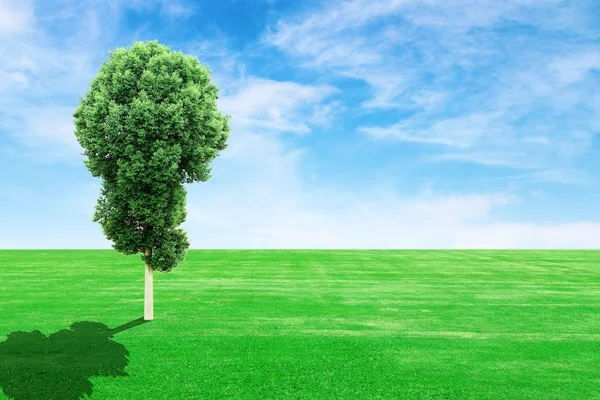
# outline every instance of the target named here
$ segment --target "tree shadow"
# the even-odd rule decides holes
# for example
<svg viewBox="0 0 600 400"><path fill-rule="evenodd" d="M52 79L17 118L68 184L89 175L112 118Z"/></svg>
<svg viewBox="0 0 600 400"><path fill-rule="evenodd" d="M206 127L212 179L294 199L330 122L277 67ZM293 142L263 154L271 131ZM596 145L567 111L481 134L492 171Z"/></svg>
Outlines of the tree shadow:
<svg viewBox="0 0 600 400"><path fill-rule="evenodd" d="M92 396L93 386L89 379L94 376L116 377L128 375L124 370L128 363L129 352L123 345L112 340L113 335L147 322L142 317L113 329L101 323L84 321L73 323L69 329L64 329L47 336L37 330L30 332L17 331L9 334L7 340L0 343L0 385L5 395L14 400L78 400L85 394Z"/></svg>

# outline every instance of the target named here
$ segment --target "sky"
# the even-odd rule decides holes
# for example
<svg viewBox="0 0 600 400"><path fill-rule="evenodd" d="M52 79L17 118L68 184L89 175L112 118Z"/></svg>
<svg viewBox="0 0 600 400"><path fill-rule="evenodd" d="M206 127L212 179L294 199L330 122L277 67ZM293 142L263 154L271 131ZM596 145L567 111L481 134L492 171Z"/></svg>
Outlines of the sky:
<svg viewBox="0 0 600 400"><path fill-rule="evenodd" d="M0 249L111 249L100 225L91 221L102 182L85 168L81 148L75 138L72 114L111 50L151 39L195 57L212 70L211 79L219 88L218 110L231 116L228 146L213 163L209 181L186 185L188 216L182 227L187 230L193 249L600 249L600 2L593 0L325 0L321 1L247 0L91 0L83 2L59 0L0 0Z"/></svg>

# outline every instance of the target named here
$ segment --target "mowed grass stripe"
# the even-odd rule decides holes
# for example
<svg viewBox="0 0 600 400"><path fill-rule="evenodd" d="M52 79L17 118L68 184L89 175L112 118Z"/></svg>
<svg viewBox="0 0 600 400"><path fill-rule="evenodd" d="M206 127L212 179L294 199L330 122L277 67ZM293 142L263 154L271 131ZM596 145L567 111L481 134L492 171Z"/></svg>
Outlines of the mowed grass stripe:
<svg viewBox="0 0 600 400"><path fill-rule="evenodd" d="M94 399L248 398L307 399L339 398L592 399L600 396L600 251L422 251L204 250L189 252L186 261L169 274L155 274L155 321L116 334L114 338L130 352L127 377L93 377ZM94 321L115 327L140 317L143 309L143 264L138 256L127 257L112 251L59 251L0 251L0 341L11 332L39 330L46 335L69 327L75 321Z"/></svg>

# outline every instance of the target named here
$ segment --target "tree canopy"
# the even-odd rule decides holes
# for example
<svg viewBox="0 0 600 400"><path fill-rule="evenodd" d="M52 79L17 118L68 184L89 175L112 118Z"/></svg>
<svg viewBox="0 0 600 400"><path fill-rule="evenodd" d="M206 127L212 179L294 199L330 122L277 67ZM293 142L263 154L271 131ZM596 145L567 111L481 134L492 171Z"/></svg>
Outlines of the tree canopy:
<svg viewBox="0 0 600 400"><path fill-rule="evenodd" d="M156 41L145 42L138 42L127 48L117 48L104 62L73 115L77 140L84 149L85 164L93 176L102 178L103 182L93 220L100 223L106 237L113 242L113 249L128 255L152 251L141 258L155 270L168 272L182 261L190 244L185 231L177 227L185 221L186 191L183 184L210 179L209 165L224 148L229 135L228 115L222 115L217 109L218 87L210 82L210 70L195 57L176 52Z"/></svg>

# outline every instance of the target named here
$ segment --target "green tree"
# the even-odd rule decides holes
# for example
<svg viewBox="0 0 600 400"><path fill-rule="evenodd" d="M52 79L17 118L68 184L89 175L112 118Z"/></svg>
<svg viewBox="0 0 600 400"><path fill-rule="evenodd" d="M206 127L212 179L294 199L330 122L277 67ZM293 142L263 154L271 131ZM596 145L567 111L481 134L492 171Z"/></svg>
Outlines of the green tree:
<svg viewBox="0 0 600 400"><path fill-rule="evenodd" d="M101 224L105 236L112 241L114 249L127 255L143 253L142 258L146 265L145 319L153 319L153 300L152 271L169 272L184 259L189 243L186 231L177 227L185 221L186 191L183 184L198 181L205 181L210 178L210 164L223 149L229 136L228 115L222 115L217 109L218 87L210 82L210 70L201 64L196 57L185 55L155 41L137 42L128 48L116 48L103 63L85 96L79 98L80 104L74 112L75 134L87 158L84 162L94 177L102 177L103 183L93 220Z"/></svg>

